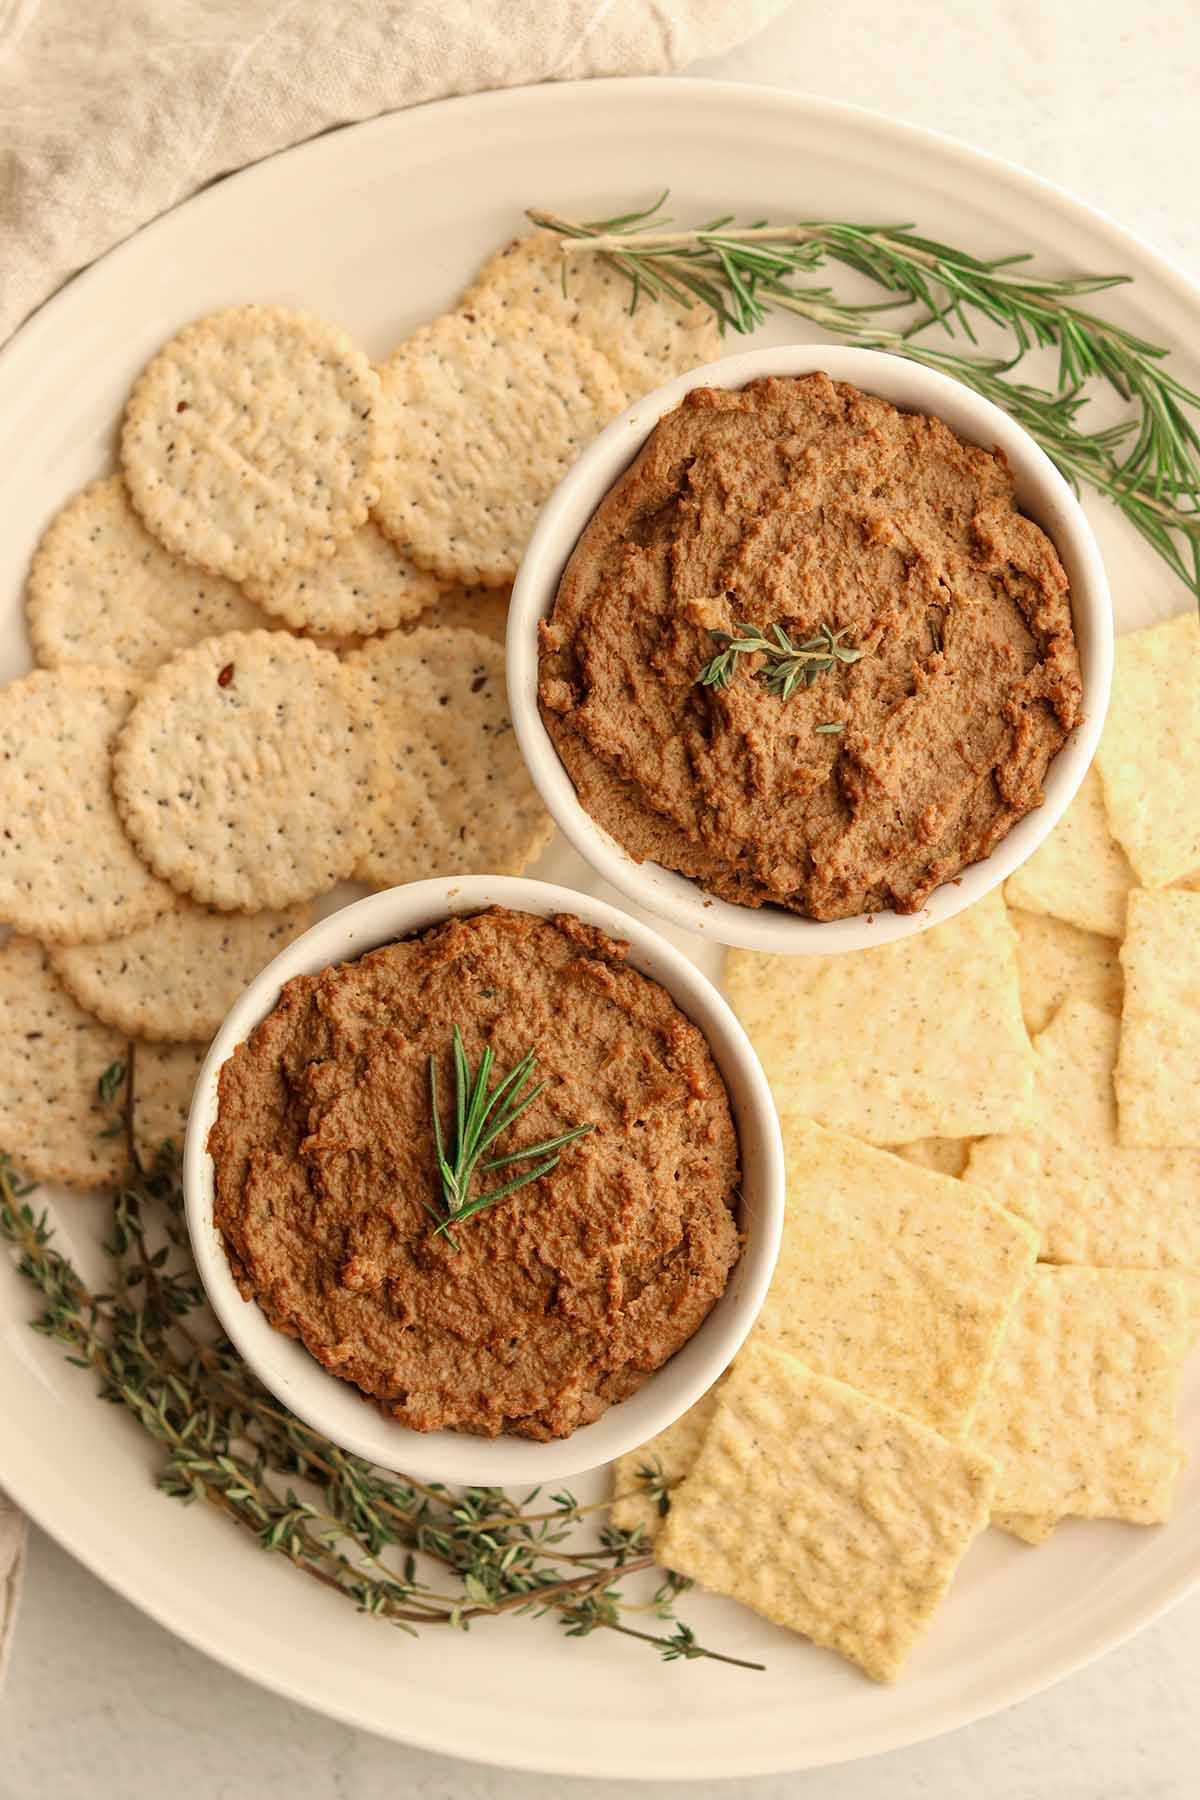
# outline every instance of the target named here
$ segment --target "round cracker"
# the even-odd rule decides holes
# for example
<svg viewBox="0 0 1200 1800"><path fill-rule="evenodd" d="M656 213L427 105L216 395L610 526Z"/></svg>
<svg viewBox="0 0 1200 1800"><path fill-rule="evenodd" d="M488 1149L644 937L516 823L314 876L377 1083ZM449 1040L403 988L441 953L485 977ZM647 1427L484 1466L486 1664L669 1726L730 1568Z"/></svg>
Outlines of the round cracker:
<svg viewBox="0 0 1200 1800"><path fill-rule="evenodd" d="M131 504L120 475L95 482L72 499L51 521L32 560L26 590L26 617L37 663L49 669L78 663L113 665L147 673L175 652L219 631L263 627L269 622L238 586L221 576L206 573L172 555L145 528Z"/></svg>
<svg viewBox="0 0 1200 1800"><path fill-rule="evenodd" d="M204 317L173 337L145 369L127 403L120 456L131 499L149 530L176 555L233 580L266 579L333 554L339 542L364 523L377 494L375 467L381 442L379 381L368 360L339 329L298 311L245 305Z"/></svg>
<svg viewBox="0 0 1200 1800"><path fill-rule="evenodd" d="M442 587L432 575L418 567L370 520L338 546L334 554L309 568L286 571L268 582L247 581L245 591L268 612L321 641L327 633L336 638L379 633L415 619L438 599Z"/></svg>
<svg viewBox="0 0 1200 1800"><path fill-rule="evenodd" d="M149 927L108 943L54 949L49 958L61 981L82 1007L130 1037L173 1042L212 1038L248 982L311 921L308 905L250 915L230 914L186 903Z"/></svg>
<svg viewBox="0 0 1200 1800"><path fill-rule="evenodd" d="M471 630L493 639L501 645L505 644L511 588L464 587L459 583L440 589L437 600L424 620L424 624Z"/></svg>
<svg viewBox="0 0 1200 1800"><path fill-rule="evenodd" d="M102 1137L121 1101L117 1094L107 1108L99 1099L98 1081L110 1066L127 1061L127 1047L119 1034L81 1010L56 977L42 945L14 933L0 949L0 1144L21 1172L34 1179L88 1188L115 1182L123 1172L127 1156L123 1134Z"/></svg>
<svg viewBox="0 0 1200 1800"><path fill-rule="evenodd" d="M381 469L376 521L420 563L445 580L492 587L510 584L539 509L585 445L625 403L620 381L609 362L577 333L542 314L514 311L470 318L461 313L443 316L399 347L380 370L388 406L389 454Z"/></svg>
<svg viewBox="0 0 1200 1800"><path fill-rule="evenodd" d="M326 650L282 632L227 633L179 654L152 675L115 748L113 770L114 792L126 829L148 863L177 890L220 910L251 912L286 907L310 898L349 875L367 846L370 815L378 802L381 755L375 709L363 678Z"/></svg>
<svg viewBox="0 0 1200 1800"><path fill-rule="evenodd" d="M579 332L614 365L630 402L688 370L717 358L721 352L720 330L713 313L699 302L689 308L668 297L656 297L643 290L631 312L633 289L628 279L597 254L586 252L562 253L562 241L556 233L542 232L515 240L486 263L459 302L460 311L523 309L551 317Z"/></svg>
<svg viewBox="0 0 1200 1800"><path fill-rule="evenodd" d="M34 673L0 690L0 919L47 941L71 944L100 941L138 928L174 905L174 896L138 858L124 831L110 791L110 758L114 741L142 690L141 678L116 668L81 666Z"/></svg>
<svg viewBox="0 0 1200 1800"><path fill-rule="evenodd" d="M525 770L510 719L505 688L503 650L492 640L469 630L429 627L386 635L349 654L346 664L368 675L381 715L393 771L386 802L372 826L370 848L355 871L359 878L384 887L432 876L480 873L520 874L543 848L554 828Z"/></svg>

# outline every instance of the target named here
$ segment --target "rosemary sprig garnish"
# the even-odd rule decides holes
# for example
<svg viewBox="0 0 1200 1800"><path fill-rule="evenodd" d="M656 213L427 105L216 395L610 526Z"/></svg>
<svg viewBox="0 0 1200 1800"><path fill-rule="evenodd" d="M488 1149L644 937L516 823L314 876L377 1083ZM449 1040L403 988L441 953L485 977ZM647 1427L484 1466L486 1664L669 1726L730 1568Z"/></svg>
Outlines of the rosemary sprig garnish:
<svg viewBox="0 0 1200 1800"><path fill-rule="evenodd" d="M779 623L772 625L770 638L752 623L735 624L732 632L711 629L708 636L723 647L696 677L700 685L722 689L730 687L737 670L737 660L741 655L760 654L764 659L754 674L770 692L786 702L798 685L811 686L819 674L830 672L839 664L852 665L866 653L841 643L850 628L844 628L835 633L823 622L815 636L795 645Z"/></svg>
<svg viewBox="0 0 1200 1800"><path fill-rule="evenodd" d="M32 1328L62 1345L69 1361L95 1374L100 1398L123 1408L162 1450L158 1487L181 1502L203 1501L260 1544L367 1613L413 1635L429 1625L466 1630L477 1621L510 1613L553 1616L571 1638L602 1629L651 1645L665 1660L706 1658L748 1669L762 1667L706 1648L674 1613L674 1602L688 1584L657 1570L658 1583L644 1599L629 1597L623 1585L650 1572L654 1560L642 1535L605 1526L596 1540L580 1542L577 1533L586 1514L606 1511L611 1500L587 1507L563 1490L533 1511L537 1490L518 1500L495 1488L454 1489L378 1470L312 1431L262 1388L209 1317L189 1250L176 1153L167 1145L149 1177L132 1167L113 1198L103 1295L89 1288L56 1245L46 1216L32 1205L33 1187L0 1155L0 1237L42 1302ZM641 1629L637 1617L653 1619L662 1629ZM121 1084L109 1077L110 1099Z"/></svg>
<svg viewBox="0 0 1200 1800"><path fill-rule="evenodd" d="M952 375L1007 410L1040 443L1074 487L1084 483L1105 494L1200 601L1200 430L1194 417L1200 398L1165 366L1168 351L1077 302L1130 281L1121 274L1052 278L1031 272L1027 253L982 259L920 234L913 227L816 220L778 226L719 218L696 230L665 231L664 194L651 207L588 224L533 209L529 218L564 237L564 280L571 253L597 253L631 282L631 308L647 293L711 309L723 331L750 332L773 310L786 310L856 345L885 350ZM865 304L848 301L831 287L797 282L833 262L873 282L889 299ZM1129 418L1090 432L1078 421L1094 384L1112 391L1130 410ZM1008 334L1008 350L998 355L940 347L923 336L936 327L977 347L976 326L983 320ZM1056 382L1052 390L1013 377L1028 353L1045 347L1057 351ZM894 308L910 308L910 316L886 329L875 316Z"/></svg>
<svg viewBox="0 0 1200 1800"><path fill-rule="evenodd" d="M536 1054L531 1048L489 1094L487 1086L495 1060L490 1046L483 1049L477 1071L472 1075L458 1024L452 1026L452 1055L455 1085L454 1125L450 1156L443 1137L436 1057L430 1054L428 1065L431 1110L444 1213L428 1208L436 1222L433 1236L444 1234L454 1249L459 1248L449 1228L485 1210L553 1170L559 1162L559 1149L596 1128L590 1122L481 1163L482 1155L531 1106L548 1084L542 1081L520 1099L520 1095L535 1066ZM481 1175L541 1157L536 1166L484 1194L471 1197L470 1186L476 1171Z"/></svg>

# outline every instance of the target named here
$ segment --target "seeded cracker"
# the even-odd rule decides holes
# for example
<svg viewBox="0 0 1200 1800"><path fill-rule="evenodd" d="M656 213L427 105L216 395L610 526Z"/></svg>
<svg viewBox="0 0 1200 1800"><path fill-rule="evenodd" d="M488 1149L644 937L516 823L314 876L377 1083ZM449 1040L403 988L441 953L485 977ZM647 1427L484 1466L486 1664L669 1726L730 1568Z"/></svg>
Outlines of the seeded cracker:
<svg viewBox="0 0 1200 1800"><path fill-rule="evenodd" d="M1012 908L1009 915L1018 935L1018 957L1023 1015L1031 1036L1043 1030L1066 997L1081 998L1117 1016L1121 1012L1123 986L1119 947L1113 939L1080 929L1058 918Z"/></svg>
<svg viewBox="0 0 1200 1800"><path fill-rule="evenodd" d="M80 1010L54 975L42 946L28 938L12 934L0 949L0 1145L21 1172L38 1181L58 1181L81 1189L100 1186L118 1179L124 1163L123 1138L100 1136L112 1117L99 1100L97 1084L110 1065L126 1061L126 1047L120 1035ZM113 1114L119 1113L121 1094L113 1098Z"/></svg>
<svg viewBox="0 0 1200 1800"><path fill-rule="evenodd" d="M83 667L33 673L0 689L0 920L55 943L96 942L137 928L174 904L174 895L140 862L122 828L110 789L110 747L141 690L140 678L112 668Z"/></svg>
<svg viewBox="0 0 1200 1800"><path fill-rule="evenodd" d="M1126 856L1111 834L1099 775L1094 765L1087 773L1073 801L1046 839L1008 880L1003 891L1010 906L1063 919L1083 930L1117 938L1123 934L1126 897L1136 878Z"/></svg>
<svg viewBox="0 0 1200 1800"><path fill-rule="evenodd" d="M1037 1072L1029 1125L1019 1132L981 1139L972 1149L966 1177L1007 1208L1027 1219L1041 1235L1040 1256L1049 1262L1132 1269L1176 1268L1200 1271L1200 1149L1153 1149L1120 1143L1113 1079L1121 1027L1118 1019L1081 1000L1068 999L1035 1043Z"/></svg>
<svg viewBox="0 0 1200 1800"><path fill-rule="evenodd" d="M498 589L477 587L469 588L456 584L442 589L425 623L472 630L493 638L501 645L505 644L511 588L506 587Z"/></svg>
<svg viewBox="0 0 1200 1800"><path fill-rule="evenodd" d="M333 555L304 568L286 570L266 581L247 580L245 591L269 613L318 640L323 636L371 635L416 619L439 599L441 588L436 579L410 562L371 520L338 545Z"/></svg>
<svg viewBox="0 0 1200 1800"><path fill-rule="evenodd" d="M553 318L580 333L613 363L629 401L649 392L678 375L721 354L720 328L710 310L699 304L688 308L672 300L643 294L631 313L632 288L629 280L594 254L577 252L564 258L558 234L543 232L515 240L486 263L459 303L460 311L499 309L503 314L515 309Z"/></svg>
<svg viewBox="0 0 1200 1800"><path fill-rule="evenodd" d="M964 1174L972 1140L966 1139L933 1137L891 1146L892 1153L917 1166L951 1178L959 1178Z"/></svg>
<svg viewBox="0 0 1200 1800"><path fill-rule="evenodd" d="M249 916L209 910L183 901L174 910L147 928L107 943L52 950L50 959L59 977L82 1007L131 1037L180 1042L212 1037L249 981L289 942L307 928L311 915L307 905Z"/></svg>
<svg viewBox="0 0 1200 1800"><path fill-rule="evenodd" d="M717 1393L715 1386L671 1425L637 1449L617 1459L612 1466L612 1492L620 1497L610 1510L611 1524L624 1531L641 1530L646 1541L654 1544L673 1499L673 1494L665 1496L665 1507L640 1478L638 1472L649 1467L660 1482L675 1490L692 1469L716 1411Z"/></svg>
<svg viewBox="0 0 1200 1800"><path fill-rule="evenodd" d="M880 1682L893 1679L929 1623L969 1543L987 1523L996 1476L994 1463L973 1449L951 1444L931 1430L842 1384L816 1374L791 1357L759 1347L745 1350L720 1394L716 1415L693 1469L675 1497L657 1541L656 1555L670 1568L843 1655Z"/></svg>
<svg viewBox="0 0 1200 1800"><path fill-rule="evenodd" d="M269 621L233 582L206 573L172 555L145 529L129 501L122 478L114 475L83 490L55 516L42 538L30 568L26 594L27 620L37 662L48 669L69 664L112 664L146 674L178 650L224 630L261 628Z"/></svg>
<svg viewBox="0 0 1200 1800"><path fill-rule="evenodd" d="M962 1437L983 1386L1011 1308L1033 1268L1037 1239L1025 1223L992 1203L985 1192L920 1168L784 1111L781 1118L787 1171L787 1197L781 1254L753 1337L929 1425L952 1440Z"/></svg>
<svg viewBox="0 0 1200 1800"><path fill-rule="evenodd" d="M553 828L526 771L509 716L502 649L490 639L473 632L431 627L408 633L390 633L347 655L346 666L367 678L378 709L381 739L392 764L385 804L371 824L369 844L355 871L359 878L385 887L432 875L483 873L520 874L545 846Z"/></svg>
<svg viewBox="0 0 1200 1800"><path fill-rule="evenodd" d="M374 708L362 678L329 652L280 632L228 633L180 654L153 675L117 744L114 760L114 790L125 826L145 859L181 892L204 904L231 911L283 908L316 895L350 874L364 852L380 793L381 755Z"/></svg>
<svg viewBox="0 0 1200 1800"><path fill-rule="evenodd" d="M206 1043L141 1043L134 1045L132 1083L132 1131L134 1152L140 1167L148 1173L154 1169L160 1150L168 1143L181 1153L195 1081L208 1047Z"/></svg>
<svg viewBox="0 0 1200 1800"><path fill-rule="evenodd" d="M238 582L249 577L262 581L333 554L339 542L364 523L377 495L376 468L381 446L379 380L365 355L338 329L299 311L245 305L202 318L170 340L143 372L130 397L121 438L121 462L133 503L150 531L176 555Z"/></svg>
<svg viewBox="0 0 1200 1800"><path fill-rule="evenodd" d="M389 408L387 457L381 470L377 522L420 563L445 580L494 587L510 583L541 505L588 442L625 403L620 382L610 363L578 334L544 316L516 311L470 319L461 314L444 315L398 348L380 370Z"/></svg>
<svg viewBox="0 0 1200 1800"><path fill-rule="evenodd" d="M1194 1277L1132 1270L1038 1266L1013 1316L972 1430L973 1441L1001 1465L994 1503L998 1512L1116 1518L1154 1524L1168 1519L1183 1450L1175 1422L1180 1366L1194 1337L1199 1284Z"/></svg>
<svg viewBox="0 0 1200 1800"><path fill-rule="evenodd" d="M1200 1148L1200 893L1134 891L1130 896L1126 936L1120 952L1126 984L1116 1081L1120 1137L1122 1144Z"/></svg>
<svg viewBox="0 0 1200 1800"><path fill-rule="evenodd" d="M773 956L735 950L728 957L725 988L757 1050L781 1107L882 1146L929 1137L967 1137L1015 1125L1028 1105L1034 1060L1021 1015L1014 934L999 894L992 894L957 916L913 937L852 956Z"/></svg>
<svg viewBox="0 0 1200 1800"><path fill-rule="evenodd" d="M1200 623L1195 606L1164 624L1117 640L1110 709L1096 756L1111 825L1145 887L1162 887L1200 872Z"/></svg>

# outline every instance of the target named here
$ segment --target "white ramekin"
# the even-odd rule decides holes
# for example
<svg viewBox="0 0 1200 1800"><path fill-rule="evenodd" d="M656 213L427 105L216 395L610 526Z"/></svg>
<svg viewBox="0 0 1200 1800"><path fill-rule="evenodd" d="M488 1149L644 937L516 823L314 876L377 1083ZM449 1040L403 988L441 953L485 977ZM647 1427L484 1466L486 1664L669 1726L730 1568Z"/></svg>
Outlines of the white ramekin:
<svg viewBox="0 0 1200 1800"><path fill-rule="evenodd" d="M1002 882L1037 848L1069 805L1092 759L1108 703L1114 638L1111 598L1099 548L1076 497L1045 453L1010 416L954 379L890 354L857 348L803 344L746 351L690 371L634 404L600 434L569 471L541 512L521 565L510 604L507 640L507 680L512 717L526 763L545 804L573 846L597 872L631 900L670 921L723 944L780 953L822 953L867 948L914 934L964 909ZM1017 503L1053 540L1071 583L1073 617L1082 670L1083 718L1047 770L1044 804L1025 816L988 856L933 892L923 910L907 915L889 911L821 923L773 907L745 908L707 894L696 882L651 862L638 863L582 806L538 711L538 622L550 614L565 565L593 513L657 425L696 386L735 389L764 376L798 376L816 370L882 397L904 410L936 415L964 440L1004 453L1015 476Z"/></svg>
<svg viewBox="0 0 1200 1800"><path fill-rule="evenodd" d="M252 981L221 1026L207 1055L194 1091L184 1149L183 1176L191 1244L207 1295L227 1335L265 1386L308 1424L339 1445L389 1470L464 1485L532 1485L582 1472L635 1448L679 1417L715 1380L734 1357L761 1306L778 1254L784 1202L784 1166L780 1127L769 1087L750 1042L721 995L689 959L647 926L599 900L565 888L523 878L476 876L422 881L374 895L323 919L285 949ZM389 1420L352 1385L328 1373L298 1342L273 1329L257 1305L238 1294L213 1216L213 1167L205 1145L216 1111L218 1073L228 1057L274 1007L283 984L296 975L313 973L451 917L495 905L545 916L570 912L630 945L629 965L660 983L706 1037L729 1092L740 1140L744 1249L725 1293L692 1339L633 1396L567 1438L544 1443L513 1437L491 1439L447 1431L420 1433Z"/></svg>

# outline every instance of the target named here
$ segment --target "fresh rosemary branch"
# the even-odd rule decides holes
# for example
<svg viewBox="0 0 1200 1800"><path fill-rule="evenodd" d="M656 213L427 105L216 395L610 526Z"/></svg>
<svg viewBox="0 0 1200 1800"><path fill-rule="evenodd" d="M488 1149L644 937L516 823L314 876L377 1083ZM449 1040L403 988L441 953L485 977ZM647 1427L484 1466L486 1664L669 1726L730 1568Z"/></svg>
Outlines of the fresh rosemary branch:
<svg viewBox="0 0 1200 1800"><path fill-rule="evenodd" d="M742 1668L762 1667L706 1648L674 1613L674 1601L687 1584L664 1575L647 1601L631 1600L619 1585L652 1569L653 1559L641 1534L604 1527L597 1542L568 1548L584 1515L609 1506L584 1507L568 1492L555 1493L544 1510L530 1511L538 1490L518 1502L499 1488L454 1489L376 1470L309 1429L259 1385L228 1342L215 1336L188 1247L177 1156L166 1146L152 1175L133 1170L114 1195L105 1294L93 1293L55 1245L47 1218L31 1204L32 1187L0 1156L0 1236L42 1301L33 1328L62 1345L69 1361L96 1374L100 1397L125 1409L163 1450L158 1486L182 1502L204 1501L268 1550L373 1616L411 1634L434 1624L467 1630L475 1621L511 1613L554 1616L571 1638L603 1629L650 1644L665 1660L706 1658ZM664 1627L646 1632L629 1620L648 1613Z"/></svg>
<svg viewBox="0 0 1200 1800"><path fill-rule="evenodd" d="M816 220L775 227L760 221L744 228L724 216L697 230L665 231L664 194L651 207L587 224L535 209L527 216L563 238L565 282L574 253L597 253L631 282L631 308L646 294L710 308L724 331L750 332L773 310L785 310L857 345L889 351L955 377L1007 410L1040 443L1075 488L1084 482L1108 497L1200 601L1200 430L1194 417L1200 398L1166 367L1168 351L1077 302L1131 280L1121 274L1054 279L1032 273L1025 253L984 260L903 227ZM844 299L830 286L797 282L833 262L873 282L889 299L863 305ZM1080 415L1096 385L1110 389L1131 411L1125 421L1092 432L1083 428ZM1058 353L1054 389L1015 379L1014 372L1027 354L1045 347ZM995 357L979 353L976 326L983 320L1007 333L1008 351ZM967 338L972 350L949 349L927 341L931 328ZM885 329L875 315L907 306L913 315Z"/></svg>
<svg viewBox="0 0 1200 1800"><path fill-rule="evenodd" d="M553 1170L559 1162L558 1149L595 1129L588 1123L481 1163L480 1159L496 1139L509 1129L546 1088L541 1081L522 1098L518 1098L536 1063L535 1053L531 1048L489 1094L487 1086L495 1059L491 1047L484 1047L477 1070L472 1076L458 1024L452 1027L452 1055L455 1084L454 1125L450 1156L446 1153L441 1116L436 1057L431 1055L428 1062L431 1110L444 1213L427 1208L436 1222L433 1236L444 1234L455 1249L459 1248L449 1228L483 1211ZM470 1197L470 1184L477 1169L481 1175L541 1157L535 1167L483 1195Z"/></svg>
<svg viewBox="0 0 1200 1800"><path fill-rule="evenodd" d="M735 624L733 632L710 630L709 638L725 647L706 665L697 678L698 684L723 689L731 685L740 655L759 654L765 659L754 674L770 692L786 702L798 685L811 686L819 674L827 673L840 664L853 664L866 653L841 644L849 628L834 633L828 624L822 623L815 637L794 645L781 625L774 623L770 639L753 623Z"/></svg>

